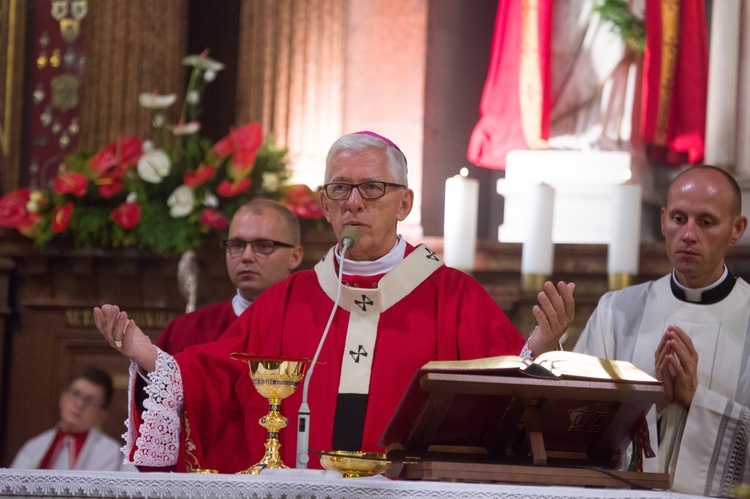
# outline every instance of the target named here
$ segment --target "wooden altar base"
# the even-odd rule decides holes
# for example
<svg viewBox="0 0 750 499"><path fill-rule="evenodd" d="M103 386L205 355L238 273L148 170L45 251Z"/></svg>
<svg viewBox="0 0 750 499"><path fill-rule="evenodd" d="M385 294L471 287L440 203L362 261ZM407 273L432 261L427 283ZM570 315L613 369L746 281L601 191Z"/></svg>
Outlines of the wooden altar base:
<svg viewBox="0 0 750 499"><path fill-rule="evenodd" d="M651 473L608 470L593 468L581 468L546 466L506 465L496 464L421 461L412 463L389 463L386 468L385 477L392 478L428 480L483 482L498 482L514 484L555 485L612 488L668 489L670 485L668 473Z"/></svg>

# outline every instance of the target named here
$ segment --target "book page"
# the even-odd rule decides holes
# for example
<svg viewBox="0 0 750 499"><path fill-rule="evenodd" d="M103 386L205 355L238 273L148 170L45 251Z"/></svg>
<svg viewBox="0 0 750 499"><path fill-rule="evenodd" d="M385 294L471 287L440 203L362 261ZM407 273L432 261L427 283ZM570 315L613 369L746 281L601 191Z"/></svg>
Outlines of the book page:
<svg viewBox="0 0 750 499"><path fill-rule="evenodd" d="M581 378L640 382L659 383L656 379L636 367L632 363L624 361L603 359L580 353L565 351L552 351L539 355L533 362L544 367L556 375Z"/></svg>
<svg viewBox="0 0 750 499"><path fill-rule="evenodd" d="M508 355L504 356L499 356L468 360L448 361L430 361L421 368L424 370L467 371L489 371L509 369L518 369L523 370L531 362L518 356Z"/></svg>

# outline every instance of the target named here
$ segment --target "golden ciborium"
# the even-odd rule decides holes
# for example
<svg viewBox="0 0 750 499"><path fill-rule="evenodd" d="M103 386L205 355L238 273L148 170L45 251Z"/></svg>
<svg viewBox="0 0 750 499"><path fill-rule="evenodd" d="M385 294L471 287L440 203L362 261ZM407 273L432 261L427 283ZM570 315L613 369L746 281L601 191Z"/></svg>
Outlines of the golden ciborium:
<svg viewBox="0 0 750 499"><path fill-rule="evenodd" d="M234 352L229 357L248 363L249 369L249 374L255 388L261 395L268 399L269 407L269 413L261 418L258 423L268 430L268 438L265 444L265 455L256 465L238 473L243 474L258 474L265 468L289 468L283 463L279 453L280 444L278 438L278 432L288 425L288 419L280 414L279 408L283 399L291 395L299 385L303 378L309 359L292 359L281 357L265 357Z"/></svg>

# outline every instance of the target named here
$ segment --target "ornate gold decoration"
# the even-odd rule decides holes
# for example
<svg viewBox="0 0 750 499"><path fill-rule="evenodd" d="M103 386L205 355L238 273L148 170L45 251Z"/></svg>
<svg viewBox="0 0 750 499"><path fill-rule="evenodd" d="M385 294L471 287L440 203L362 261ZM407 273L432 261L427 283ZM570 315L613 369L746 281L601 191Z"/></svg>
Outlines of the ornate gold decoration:
<svg viewBox="0 0 750 499"><path fill-rule="evenodd" d="M63 112L76 108L78 105L78 89L80 84L79 79L71 74L64 74L51 79L51 106Z"/></svg>
<svg viewBox="0 0 750 499"><path fill-rule="evenodd" d="M43 50L39 55L36 60L36 64L39 69L43 69L47 66L48 62L48 58L46 54L46 51Z"/></svg>
<svg viewBox="0 0 750 499"><path fill-rule="evenodd" d="M88 13L88 0L51 0L51 16L60 23L61 37L68 43L73 43L80 35L80 22Z"/></svg>

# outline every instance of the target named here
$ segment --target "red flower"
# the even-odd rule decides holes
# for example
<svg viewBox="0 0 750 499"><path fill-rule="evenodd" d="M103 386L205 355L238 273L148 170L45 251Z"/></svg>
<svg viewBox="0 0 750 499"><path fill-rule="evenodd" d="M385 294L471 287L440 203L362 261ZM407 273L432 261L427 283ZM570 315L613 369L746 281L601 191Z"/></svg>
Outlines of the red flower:
<svg viewBox="0 0 750 499"><path fill-rule="evenodd" d="M19 188L9 192L0 199L0 227L18 229L20 224L22 224L29 216L26 206L30 198L30 188Z"/></svg>
<svg viewBox="0 0 750 499"><path fill-rule="evenodd" d="M113 168L120 171L121 175L130 166L135 165L142 154L142 144L139 138L134 136L119 139L107 146L89 159L89 164L93 170L99 174L103 174Z"/></svg>
<svg viewBox="0 0 750 499"><path fill-rule="evenodd" d="M63 205L55 207L52 216L52 222L51 227L53 232L60 233L66 230L69 224L71 215L73 210L73 202L69 202Z"/></svg>
<svg viewBox="0 0 750 499"><path fill-rule="evenodd" d="M200 223L205 226L213 228L213 229L222 230L226 229L228 226L228 220L221 212L216 209L212 208L202 210L200 217Z"/></svg>
<svg viewBox="0 0 750 499"><path fill-rule="evenodd" d="M283 193L283 204L299 218L312 219L322 218L323 214L322 209L319 203L318 196L314 193L310 187L304 184L298 184L286 188Z"/></svg>
<svg viewBox="0 0 750 499"><path fill-rule="evenodd" d="M67 173L63 173L55 178L53 186L54 191L59 194L72 194L77 197L82 197L86 193L88 181L87 177L84 174L76 172L71 172Z"/></svg>
<svg viewBox="0 0 750 499"><path fill-rule="evenodd" d="M110 198L122 191L123 181L120 175L118 175L116 171L112 170L95 180L98 190L100 196L104 198Z"/></svg>
<svg viewBox="0 0 750 499"><path fill-rule="evenodd" d="M132 202L125 202L111 212L110 218L116 223L125 229L129 230L136 226L140 220L142 211L139 204Z"/></svg>
<svg viewBox="0 0 750 499"><path fill-rule="evenodd" d="M226 180L222 181L217 187L216 192L219 195L223 197L233 197L245 191L251 187L251 181L248 177L240 180L236 180L233 182Z"/></svg>
<svg viewBox="0 0 750 499"><path fill-rule="evenodd" d="M214 152L221 158L231 155L229 170L228 174L230 178L237 180L247 177L252 171L257 153L262 144L262 129L260 123L255 122L230 131L230 134L225 137L215 144L213 148Z"/></svg>
<svg viewBox="0 0 750 499"><path fill-rule="evenodd" d="M216 170L215 166L205 165L200 165L195 171L187 171L183 176L184 184L190 187L196 187L211 179L215 176Z"/></svg>

